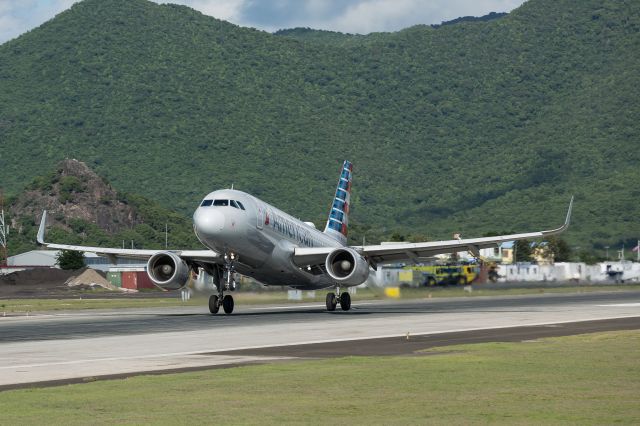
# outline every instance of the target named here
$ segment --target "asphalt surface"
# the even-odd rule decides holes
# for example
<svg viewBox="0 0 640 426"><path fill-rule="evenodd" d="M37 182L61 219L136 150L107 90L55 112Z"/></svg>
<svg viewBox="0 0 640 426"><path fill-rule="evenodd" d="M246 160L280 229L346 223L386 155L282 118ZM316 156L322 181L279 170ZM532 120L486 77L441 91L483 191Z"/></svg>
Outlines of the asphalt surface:
<svg viewBox="0 0 640 426"><path fill-rule="evenodd" d="M351 311L326 312L322 304L270 306L237 306L234 315L210 315L206 306L93 311L46 314L27 317L0 317L0 390L23 387L56 385L138 375L233 367L241 365L357 355L372 356L392 355L421 356L424 349L460 344L500 341L524 341L548 337L616 330L640 329L640 291L570 294L547 294L519 296L452 298L403 301L355 301Z"/></svg>
<svg viewBox="0 0 640 426"><path fill-rule="evenodd" d="M254 326L300 324L341 317L353 318L359 316L373 319L406 316L404 315L467 312L501 312L518 311L563 305L586 305L594 303L619 303L640 302L640 292L615 292L609 293L555 294L497 297L454 298L372 303L355 301L351 311L326 312L323 304L313 304L289 305L285 307L238 306L232 315L219 314L211 315L206 306L194 307L133 310L90 311L34 316L28 321L0 321L0 343L11 342L65 339L75 339L138 334L178 332L204 330L219 327L231 328L235 327Z"/></svg>
<svg viewBox="0 0 640 426"><path fill-rule="evenodd" d="M497 342L518 342L546 338L608 331L640 329L640 317L636 317L557 324L468 331L416 336L409 335L386 338L322 343L302 345L272 347L220 352L214 354L219 355L266 356L272 357L296 355L296 357L313 358L320 358L354 356L386 356L425 355L420 352L431 348L467 344Z"/></svg>

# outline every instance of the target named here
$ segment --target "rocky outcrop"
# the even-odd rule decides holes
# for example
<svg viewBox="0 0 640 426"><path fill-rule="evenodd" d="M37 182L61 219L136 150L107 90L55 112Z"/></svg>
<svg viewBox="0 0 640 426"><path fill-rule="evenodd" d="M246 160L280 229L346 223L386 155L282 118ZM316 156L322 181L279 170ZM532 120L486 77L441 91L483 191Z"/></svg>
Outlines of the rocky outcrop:
<svg viewBox="0 0 640 426"><path fill-rule="evenodd" d="M100 228L108 233L114 233L125 229L129 229L143 222L132 206L127 203L108 182L93 172L85 163L72 159L67 159L60 163L55 172L47 176L37 178L28 186L26 191L10 206L11 227L21 233L24 220L38 223L44 210L48 210L48 226L54 225L70 230L74 220L96 224ZM76 231L83 226L75 224Z"/></svg>

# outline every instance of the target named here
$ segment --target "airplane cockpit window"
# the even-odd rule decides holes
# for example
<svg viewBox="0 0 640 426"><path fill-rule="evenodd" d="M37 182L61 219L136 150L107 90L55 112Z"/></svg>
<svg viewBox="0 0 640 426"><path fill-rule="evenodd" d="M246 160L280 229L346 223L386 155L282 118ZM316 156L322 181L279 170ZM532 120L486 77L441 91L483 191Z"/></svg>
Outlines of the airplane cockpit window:
<svg viewBox="0 0 640 426"><path fill-rule="evenodd" d="M237 201L238 206L239 204L240 209L245 210L245 208L241 202L239 201Z"/></svg>
<svg viewBox="0 0 640 426"><path fill-rule="evenodd" d="M214 201L210 199L206 199L202 201L201 206L202 207L204 207L211 206L213 202Z"/></svg>
<svg viewBox="0 0 640 426"><path fill-rule="evenodd" d="M234 200L230 200L230 205L235 208L238 209L239 209L239 207L236 201Z"/></svg>
<svg viewBox="0 0 640 426"><path fill-rule="evenodd" d="M228 206L229 204L229 200L223 199L225 200L219 200L217 199L213 201L213 206Z"/></svg>

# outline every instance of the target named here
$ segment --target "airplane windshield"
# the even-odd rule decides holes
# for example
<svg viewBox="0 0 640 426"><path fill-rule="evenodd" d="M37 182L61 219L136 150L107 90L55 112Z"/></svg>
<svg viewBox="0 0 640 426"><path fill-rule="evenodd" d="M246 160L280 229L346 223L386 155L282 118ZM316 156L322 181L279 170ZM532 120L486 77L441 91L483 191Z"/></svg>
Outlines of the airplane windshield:
<svg viewBox="0 0 640 426"><path fill-rule="evenodd" d="M223 200L214 200L213 202L213 206L228 206L229 204L229 200L225 200L227 199Z"/></svg>
<svg viewBox="0 0 640 426"><path fill-rule="evenodd" d="M235 200L230 200L230 205L235 208L238 209L239 209L239 207Z"/></svg>
<svg viewBox="0 0 640 426"><path fill-rule="evenodd" d="M203 200L201 204L202 208L203 207L211 206L213 202L213 200L209 200L211 199L207 200Z"/></svg>
<svg viewBox="0 0 640 426"><path fill-rule="evenodd" d="M240 208L240 209L245 210L245 208L241 202L239 201L237 201L237 203Z"/></svg>

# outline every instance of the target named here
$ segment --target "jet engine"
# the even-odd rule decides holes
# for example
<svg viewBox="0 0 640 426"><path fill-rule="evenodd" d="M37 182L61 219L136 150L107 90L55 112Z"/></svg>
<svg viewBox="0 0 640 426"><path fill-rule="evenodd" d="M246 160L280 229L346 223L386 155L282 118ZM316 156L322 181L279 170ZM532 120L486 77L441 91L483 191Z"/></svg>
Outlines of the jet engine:
<svg viewBox="0 0 640 426"><path fill-rule="evenodd" d="M166 290L176 290L180 289L186 285L189 277L190 268L181 258L174 253L170 252L160 252L155 254L148 260L147 267L147 272L151 280L158 286Z"/></svg>
<svg viewBox="0 0 640 426"><path fill-rule="evenodd" d="M340 284L349 285L358 285L363 283L367 280L369 273L369 266L367 262L358 252L351 248L338 248L331 252L326 259L326 270L330 277Z"/></svg>

